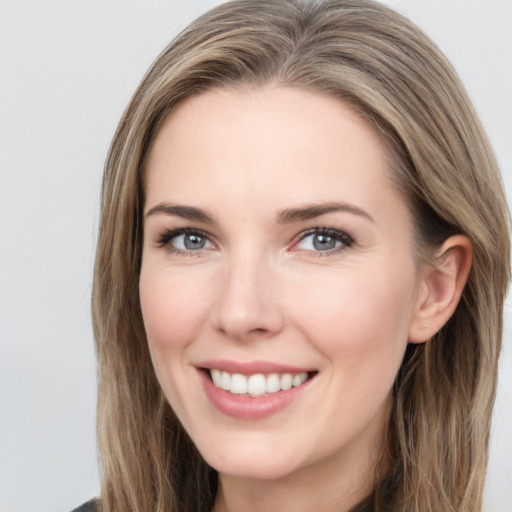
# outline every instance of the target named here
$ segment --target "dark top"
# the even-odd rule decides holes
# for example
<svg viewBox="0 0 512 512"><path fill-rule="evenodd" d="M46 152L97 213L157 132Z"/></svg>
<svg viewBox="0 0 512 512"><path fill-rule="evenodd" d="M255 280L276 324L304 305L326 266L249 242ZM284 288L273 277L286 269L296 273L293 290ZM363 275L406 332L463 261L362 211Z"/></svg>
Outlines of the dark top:
<svg viewBox="0 0 512 512"><path fill-rule="evenodd" d="M95 510L95 506L97 502L98 501L94 499L85 503L79 507L73 510L72 512L94 512Z"/></svg>

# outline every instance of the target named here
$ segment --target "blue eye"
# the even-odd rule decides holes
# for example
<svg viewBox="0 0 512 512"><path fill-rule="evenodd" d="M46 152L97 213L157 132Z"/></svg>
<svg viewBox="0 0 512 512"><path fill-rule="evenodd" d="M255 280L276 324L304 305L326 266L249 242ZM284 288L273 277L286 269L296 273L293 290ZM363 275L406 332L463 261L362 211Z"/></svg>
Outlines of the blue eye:
<svg viewBox="0 0 512 512"><path fill-rule="evenodd" d="M204 237L196 234L190 233L192 234L183 234L176 236L171 240L171 244L176 248L182 250L199 250L205 248L208 240Z"/></svg>
<svg viewBox="0 0 512 512"><path fill-rule="evenodd" d="M164 233L158 240L159 245L169 247L170 251L181 252L192 252L201 250L214 248L214 246L207 236L198 231L186 230L176 230Z"/></svg>
<svg viewBox="0 0 512 512"><path fill-rule="evenodd" d="M305 234L295 246L298 249L313 252L335 252L344 248L345 247L350 247L353 242L349 235L343 232L330 229L326 230L316 230Z"/></svg>

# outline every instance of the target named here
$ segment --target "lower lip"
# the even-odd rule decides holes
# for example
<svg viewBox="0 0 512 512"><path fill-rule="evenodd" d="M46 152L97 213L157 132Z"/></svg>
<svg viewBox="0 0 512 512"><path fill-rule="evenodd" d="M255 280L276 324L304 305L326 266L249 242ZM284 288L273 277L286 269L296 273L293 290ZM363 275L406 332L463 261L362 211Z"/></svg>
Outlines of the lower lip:
<svg viewBox="0 0 512 512"><path fill-rule="evenodd" d="M199 370L203 386L207 396L214 406L222 413L231 417L248 421L260 420L266 418L279 412L284 409L300 396L309 386L312 379L309 379L299 386L287 390L269 394L256 398L241 395L237 395L216 387L204 371Z"/></svg>

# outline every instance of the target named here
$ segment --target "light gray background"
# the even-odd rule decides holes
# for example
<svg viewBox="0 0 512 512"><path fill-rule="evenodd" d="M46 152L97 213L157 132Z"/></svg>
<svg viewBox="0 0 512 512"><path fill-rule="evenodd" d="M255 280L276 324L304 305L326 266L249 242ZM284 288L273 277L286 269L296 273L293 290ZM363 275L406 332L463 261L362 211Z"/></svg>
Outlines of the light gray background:
<svg viewBox="0 0 512 512"><path fill-rule="evenodd" d="M89 306L95 235L98 217L98 195L103 161L118 119L145 70L172 37L199 14L220 1L210 0L90 0L83 2L68 0L0 0L0 487L0 512L66 512L99 492L95 439L95 365ZM448 55L463 78L487 128L501 164L508 193L512 198L512 0L387 0L425 29ZM493 432L487 492L488 512L512 512L512 392L511 299L506 310L507 328Z"/></svg>

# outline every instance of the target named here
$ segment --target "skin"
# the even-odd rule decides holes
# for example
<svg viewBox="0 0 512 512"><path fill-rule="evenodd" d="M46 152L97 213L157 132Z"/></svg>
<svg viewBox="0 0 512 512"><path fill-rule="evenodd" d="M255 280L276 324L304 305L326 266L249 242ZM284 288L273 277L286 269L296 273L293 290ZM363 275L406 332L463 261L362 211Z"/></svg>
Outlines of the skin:
<svg viewBox="0 0 512 512"><path fill-rule="evenodd" d="M186 100L169 115L154 141L146 167L144 241L140 286L141 306L154 369L167 399L206 461L220 472L220 486L214 511L347 510L367 494L373 485L376 461L382 457L384 429L389 416L390 392L408 342L424 342L444 323L455 307L465 279L458 268L469 269L470 247L457 236L442 248L443 274L419 265L413 249L413 221L403 198L390 182L390 158L376 131L348 106L335 99L303 91L271 86L259 89L215 89ZM211 404L202 387L196 365L211 358L246 362L267 361L315 369L318 373L298 399L277 414L252 422L223 415ZM324 227L349 235L351 242L342 236L332 251L317 250L308 231ZM306 219L290 218L284 223L282 211L335 203L350 207ZM197 250L183 248L184 236L167 234L183 227L204 232L204 247ZM154 210L162 204L200 208L211 220L184 218L181 214Z"/></svg>

